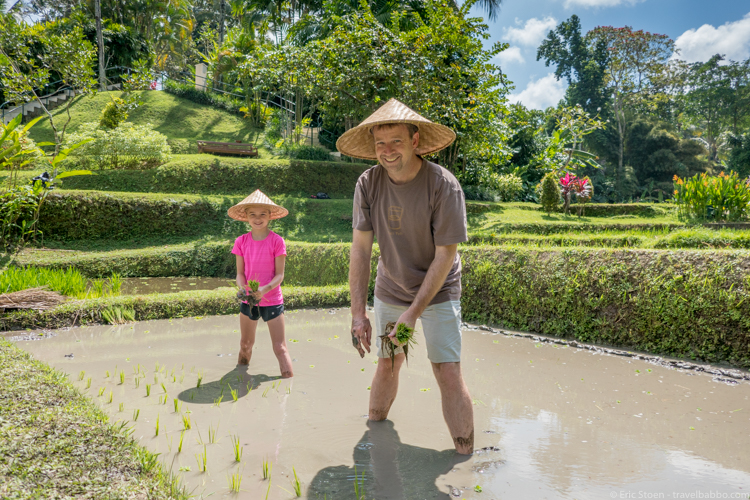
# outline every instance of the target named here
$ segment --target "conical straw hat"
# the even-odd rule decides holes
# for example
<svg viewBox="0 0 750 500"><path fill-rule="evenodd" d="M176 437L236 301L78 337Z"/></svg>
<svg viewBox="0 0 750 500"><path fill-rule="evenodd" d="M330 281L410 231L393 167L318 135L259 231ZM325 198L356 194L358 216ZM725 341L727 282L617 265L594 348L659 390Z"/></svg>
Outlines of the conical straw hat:
<svg viewBox="0 0 750 500"><path fill-rule="evenodd" d="M450 145L456 138L455 133L448 127L431 121L423 117L393 97L359 125L347 131L337 140L336 147L340 153L352 157L371 160L377 160L373 136L371 130L375 125L407 123L417 126L419 133L419 141L416 153L420 155L425 155L439 151Z"/></svg>
<svg viewBox="0 0 750 500"><path fill-rule="evenodd" d="M270 212L270 219L278 219L288 215L288 210L276 204L267 196L259 190L256 191L239 203L228 209L228 216L239 221L248 221L246 214L246 209L251 206L255 206L267 208Z"/></svg>

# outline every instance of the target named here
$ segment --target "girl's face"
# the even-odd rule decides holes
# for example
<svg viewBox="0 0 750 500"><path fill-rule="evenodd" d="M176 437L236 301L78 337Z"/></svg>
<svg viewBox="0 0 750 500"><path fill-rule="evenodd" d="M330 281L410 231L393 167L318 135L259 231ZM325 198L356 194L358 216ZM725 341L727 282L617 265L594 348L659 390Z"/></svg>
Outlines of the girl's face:
<svg viewBox="0 0 750 500"><path fill-rule="evenodd" d="M253 230L257 229L262 230L266 228L270 220L270 210L263 208L251 208L253 207L247 209L246 213L248 221L250 224Z"/></svg>

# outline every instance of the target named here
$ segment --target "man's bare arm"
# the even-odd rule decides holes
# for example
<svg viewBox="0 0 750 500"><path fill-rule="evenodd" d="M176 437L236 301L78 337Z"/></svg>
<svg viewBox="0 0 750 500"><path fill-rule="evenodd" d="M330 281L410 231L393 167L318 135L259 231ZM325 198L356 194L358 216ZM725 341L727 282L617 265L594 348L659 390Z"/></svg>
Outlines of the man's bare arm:
<svg viewBox="0 0 750 500"><path fill-rule="evenodd" d="M350 263L349 278L351 302L352 324L351 333L361 357L364 357L364 348L370 353L371 333L371 326L366 314L366 305L370 276L372 248L374 236L372 231L361 231L353 229L353 239L350 252Z"/></svg>

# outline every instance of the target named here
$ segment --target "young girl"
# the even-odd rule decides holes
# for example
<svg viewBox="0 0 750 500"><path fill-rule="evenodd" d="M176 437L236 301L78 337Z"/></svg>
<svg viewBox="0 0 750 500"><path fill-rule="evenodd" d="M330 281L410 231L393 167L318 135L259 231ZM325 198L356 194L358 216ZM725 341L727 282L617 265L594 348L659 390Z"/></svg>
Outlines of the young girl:
<svg viewBox="0 0 750 500"><path fill-rule="evenodd" d="M228 214L232 219L248 222L251 228L250 232L236 239L232 252L236 257L237 272L236 282L240 290L237 297L249 299L242 302L240 312L241 339L238 365L248 365L251 358L258 321L261 318L268 324L274 352L278 360L282 378L293 377L291 360L285 342L284 313L283 298L280 286L284 276L286 249L283 238L269 229L268 225L270 220L281 218L289 214L287 210L277 205L260 190L256 190L253 194L228 210ZM250 290L248 284L249 280L258 281L259 287L255 293Z"/></svg>

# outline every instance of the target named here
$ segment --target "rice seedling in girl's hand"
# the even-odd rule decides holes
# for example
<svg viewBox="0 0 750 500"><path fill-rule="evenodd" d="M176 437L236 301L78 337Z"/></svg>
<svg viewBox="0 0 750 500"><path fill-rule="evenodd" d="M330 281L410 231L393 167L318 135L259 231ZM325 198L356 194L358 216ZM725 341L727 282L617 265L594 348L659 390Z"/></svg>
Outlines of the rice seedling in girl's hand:
<svg viewBox="0 0 750 500"><path fill-rule="evenodd" d="M405 357L408 365L408 358L409 348L417 344L414 338L414 329L409 327L403 323L399 323L396 332L395 339L388 337L396 326L395 322L389 322L386 325L384 334L379 337L383 343L384 349L392 361L392 368L393 370L395 355L395 351L399 345L404 348L403 349ZM394 339L399 344L397 345L394 344Z"/></svg>

